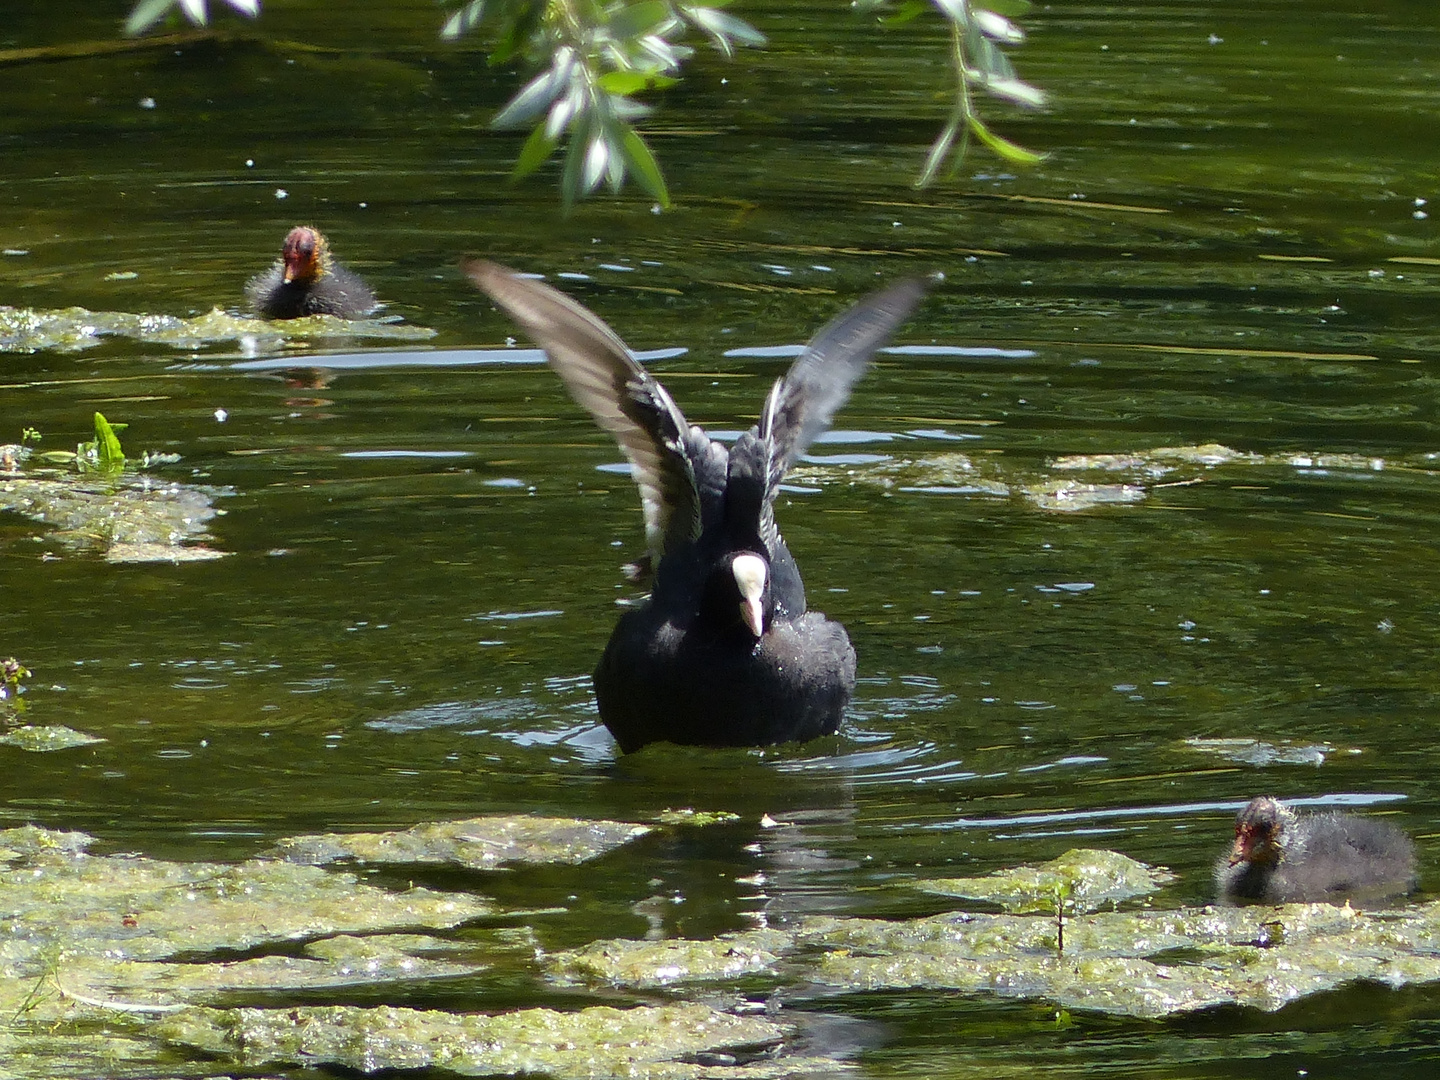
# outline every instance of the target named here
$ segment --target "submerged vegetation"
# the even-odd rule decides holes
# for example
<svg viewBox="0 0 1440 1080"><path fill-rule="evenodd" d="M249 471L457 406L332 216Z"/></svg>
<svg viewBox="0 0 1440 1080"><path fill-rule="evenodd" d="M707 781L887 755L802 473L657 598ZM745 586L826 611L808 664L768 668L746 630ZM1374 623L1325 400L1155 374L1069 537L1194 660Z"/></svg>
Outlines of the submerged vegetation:
<svg viewBox="0 0 1440 1080"><path fill-rule="evenodd" d="M455 0L440 32L449 41L475 31L488 34L491 65L519 62L535 73L491 121L493 127L531 129L513 169L517 180L534 172L565 143L560 189L567 205L605 185L617 193L628 178L664 207L670 196L660 165L635 125L654 110L638 97L674 86L693 50L683 39L697 33L729 59L739 47L764 47L767 38L747 21L725 10L731 0L696 4L667 0ZM899 26L934 10L948 23L955 102L915 182L922 187L955 172L973 138L1009 163L1034 164L1043 157L995 134L980 116L973 96L977 91L1013 105L1037 109L1045 103L1044 92L1020 79L1003 49L1024 42L1026 33L1010 18L1030 10L1029 0L857 0L853 8L887 26ZM198 27L209 22L208 0L139 0L126 23L126 33L138 34L181 16ZM252 18L260 14L260 0L224 0L232 10Z"/></svg>

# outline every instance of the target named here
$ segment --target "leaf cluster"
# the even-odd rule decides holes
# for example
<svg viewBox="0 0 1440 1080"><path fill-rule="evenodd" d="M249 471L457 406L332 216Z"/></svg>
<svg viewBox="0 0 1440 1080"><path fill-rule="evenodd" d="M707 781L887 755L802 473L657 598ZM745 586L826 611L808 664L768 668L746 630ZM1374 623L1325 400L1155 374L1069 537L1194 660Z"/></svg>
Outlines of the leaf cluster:
<svg viewBox="0 0 1440 1080"><path fill-rule="evenodd" d="M668 189L654 156L634 125L653 110L635 95L671 87L694 50L680 42L691 30L701 32L723 56L732 57L738 46L763 46L766 38L742 19L720 9L730 0L717 0L708 6L660 0L469 0L447 20L441 36L453 39L484 23L495 34L492 65L518 58L541 70L517 92L491 122L498 129L532 127L513 171L517 179L532 173L566 143L561 188L567 205L605 185L617 192L629 177L662 206L669 206Z"/></svg>
<svg viewBox="0 0 1440 1080"><path fill-rule="evenodd" d="M121 423L111 424L101 413L95 412L94 417L95 439L77 444L74 463L82 471L90 470L112 474L122 470L126 461L117 433L128 425Z"/></svg>
<svg viewBox="0 0 1440 1080"><path fill-rule="evenodd" d="M125 24L125 32L130 35L144 33L162 21L172 17L177 12L194 25L205 26L208 22L208 0L138 0ZM242 14L253 18L260 13L260 0L223 0L229 7Z"/></svg>
<svg viewBox="0 0 1440 1080"><path fill-rule="evenodd" d="M904 0L892 10L888 0L859 0L864 9L886 12L881 21L892 25L910 21L933 5L950 22L952 66L956 77L956 99L946 124L932 145L915 186L926 187L943 172L949 178L965 157L971 135L1000 157L1014 164L1034 165L1045 157L995 134L977 114L972 91L979 90L1004 101L1029 108L1043 107L1046 99L1042 90L1020 79L1002 47L1023 44L1026 34L1011 18L1031 10L1031 0Z"/></svg>
<svg viewBox="0 0 1440 1080"><path fill-rule="evenodd" d="M617 193L629 178L662 206L669 206L669 193L657 160L635 125L654 110L639 96L673 86L694 50L682 40L697 32L728 58L741 46L764 46L766 37L744 20L724 10L731 0L709 0L705 5L678 0L442 0L451 8L440 35L451 41L473 32L488 34L491 65L519 62L536 72L496 115L491 126L501 129L531 129L512 171L516 179L530 175L564 146L560 188L567 207L604 185ZM1010 103L1037 109L1045 103L1044 92L1019 78L1003 48L1023 43L1026 33L1011 19L1031 9L1031 0L853 0L856 10L878 15L882 24L899 26L934 8L949 22L956 97L945 126L932 145L916 185L927 186L943 173L952 176L968 150L972 136L997 155L1015 164L1034 164L1044 157L995 134L979 116L974 101L975 90ZM127 22L126 33L138 34L177 14L202 27L208 21L208 0L138 0ZM261 0L222 0L235 11L251 17L259 14Z"/></svg>

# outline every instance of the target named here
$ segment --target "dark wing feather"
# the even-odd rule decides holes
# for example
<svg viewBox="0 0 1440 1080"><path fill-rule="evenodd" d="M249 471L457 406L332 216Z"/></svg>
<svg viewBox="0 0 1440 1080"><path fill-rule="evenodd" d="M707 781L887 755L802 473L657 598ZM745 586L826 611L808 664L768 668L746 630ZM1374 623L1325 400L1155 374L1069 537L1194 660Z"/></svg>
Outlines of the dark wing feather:
<svg viewBox="0 0 1440 1080"><path fill-rule="evenodd" d="M922 279L906 279L864 299L819 330L783 378L775 383L763 408L757 434L770 453L764 504L766 537L775 529L768 513L783 476L793 463L831 423L836 412L843 406L874 353L907 318L928 289L928 282Z"/></svg>
<svg viewBox="0 0 1440 1080"><path fill-rule="evenodd" d="M492 262L471 260L462 267L475 285L508 313L543 348L550 363L576 401L616 440L632 465L632 476L640 490L648 547L653 557L662 555L668 539L699 537L701 517L700 501L691 455L709 440L697 429L692 429L663 386L635 361L623 341L595 314L557 290Z"/></svg>

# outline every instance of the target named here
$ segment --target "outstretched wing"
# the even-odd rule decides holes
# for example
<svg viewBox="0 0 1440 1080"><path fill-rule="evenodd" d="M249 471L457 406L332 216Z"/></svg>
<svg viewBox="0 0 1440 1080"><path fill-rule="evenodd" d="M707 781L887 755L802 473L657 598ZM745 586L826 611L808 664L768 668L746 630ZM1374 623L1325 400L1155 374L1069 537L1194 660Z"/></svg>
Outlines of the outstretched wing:
<svg viewBox="0 0 1440 1080"><path fill-rule="evenodd" d="M488 261L470 260L462 267L473 283L499 305L543 348L549 362L574 398L619 444L632 466L632 475L641 493L648 550L658 559L670 537L694 538L700 534L701 509L690 445L698 440L709 442L698 429L692 430L664 387L639 365L618 335L598 316L554 288Z"/></svg>
<svg viewBox="0 0 1440 1080"><path fill-rule="evenodd" d="M777 381L764 404L757 434L768 455L762 529L768 539L774 528L769 511L782 478L793 463L831 423L836 412L846 402L855 383L864 372L875 350L905 321L929 288L925 279L906 279L867 297L831 321L814 336L783 378Z"/></svg>

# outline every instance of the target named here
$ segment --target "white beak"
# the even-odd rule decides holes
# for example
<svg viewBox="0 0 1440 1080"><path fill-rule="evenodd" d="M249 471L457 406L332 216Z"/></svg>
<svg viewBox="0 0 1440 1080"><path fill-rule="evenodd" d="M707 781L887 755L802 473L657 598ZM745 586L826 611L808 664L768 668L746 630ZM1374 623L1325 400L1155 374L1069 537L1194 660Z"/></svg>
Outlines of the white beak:
<svg viewBox="0 0 1440 1080"><path fill-rule="evenodd" d="M766 582L768 569L763 559L753 554L736 555L732 562L732 570L741 596L740 613L741 619L756 638L762 637L764 629L763 610L761 600Z"/></svg>

